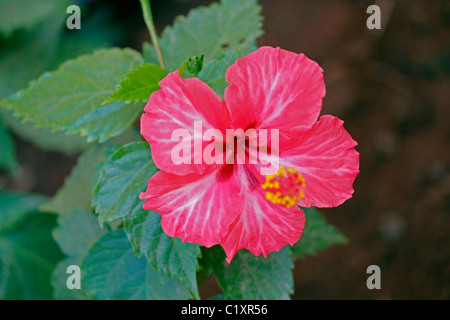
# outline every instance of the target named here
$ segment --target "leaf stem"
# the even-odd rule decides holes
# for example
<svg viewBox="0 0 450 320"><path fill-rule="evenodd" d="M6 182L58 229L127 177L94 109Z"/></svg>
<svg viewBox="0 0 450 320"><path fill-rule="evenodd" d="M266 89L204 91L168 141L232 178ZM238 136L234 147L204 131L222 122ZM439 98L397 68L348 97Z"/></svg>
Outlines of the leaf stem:
<svg viewBox="0 0 450 320"><path fill-rule="evenodd" d="M160 65L162 68L166 69L164 61L156 32L154 24L149 0L140 0L141 5L144 19L146 25L150 34L151 39L156 51Z"/></svg>

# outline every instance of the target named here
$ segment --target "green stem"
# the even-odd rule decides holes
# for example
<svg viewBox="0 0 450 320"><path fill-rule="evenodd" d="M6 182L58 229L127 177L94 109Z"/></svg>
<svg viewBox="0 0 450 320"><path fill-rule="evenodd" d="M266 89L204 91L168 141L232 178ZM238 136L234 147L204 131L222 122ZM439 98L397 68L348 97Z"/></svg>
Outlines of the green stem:
<svg viewBox="0 0 450 320"><path fill-rule="evenodd" d="M158 39L155 28L154 24L149 0L140 0L141 5L143 13L144 20L150 34L152 42L155 48L158 58L161 67L165 69L166 69L160 46L159 45Z"/></svg>

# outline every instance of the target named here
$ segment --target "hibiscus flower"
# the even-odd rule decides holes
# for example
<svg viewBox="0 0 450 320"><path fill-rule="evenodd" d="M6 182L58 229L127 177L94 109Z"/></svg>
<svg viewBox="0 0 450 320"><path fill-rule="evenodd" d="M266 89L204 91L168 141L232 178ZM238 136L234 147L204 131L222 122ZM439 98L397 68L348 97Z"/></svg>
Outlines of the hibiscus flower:
<svg viewBox="0 0 450 320"><path fill-rule="evenodd" d="M247 249L255 255L263 254L266 258L269 252L281 250L287 244L293 245L300 239L305 223L305 214L299 207L336 207L351 197L353 193L353 183L359 171L359 154L354 148L357 144L343 127L343 121L329 115L319 116L325 91L322 68L303 54L298 54L277 48L263 47L237 61L226 71L226 81L231 84L226 88L223 101L207 84L196 78L182 79L176 70L160 82L161 90L154 92L145 107L141 122L141 133L151 146L153 161L160 170L148 180L148 190L140 194L140 199L146 199L143 209L154 210L160 214L162 228L170 236L209 247L218 244L224 248L229 263L240 249ZM181 143L171 138L176 129L182 129L190 133L191 139L182 143L199 146L203 152L212 146L216 153L223 153L223 160L237 159L236 138L230 142L206 139L194 129L194 122L201 123L204 130L215 130L227 137L227 129L258 130L264 129L277 132L278 144L275 151L271 144L274 137L268 139L265 156L256 156L256 163L248 161L255 150L247 141L244 152L245 161L214 163L202 161L196 152L183 154L184 160L173 163L173 150ZM261 174L262 163L273 155L277 156L278 171L268 175Z"/></svg>

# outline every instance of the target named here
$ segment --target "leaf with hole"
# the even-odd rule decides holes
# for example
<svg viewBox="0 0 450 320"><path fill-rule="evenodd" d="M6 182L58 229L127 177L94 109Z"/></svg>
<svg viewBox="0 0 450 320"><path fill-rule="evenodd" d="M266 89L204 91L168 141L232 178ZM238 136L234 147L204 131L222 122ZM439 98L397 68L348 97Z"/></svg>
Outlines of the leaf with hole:
<svg viewBox="0 0 450 320"><path fill-rule="evenodd" d="M219 3L213 3L209 6L194 9L185 17L177 17L173 25L165 28L159 41L168 71L173 71L179 68L188 57L205 55L205 63L231 50L239 50L247 53L255 50L255 41L262 33L262 17L260 13L261 9L256 0L223 0ZM152 45L145 44L143 50L146 61L153 64L158 64L156 52Z"/></svg>

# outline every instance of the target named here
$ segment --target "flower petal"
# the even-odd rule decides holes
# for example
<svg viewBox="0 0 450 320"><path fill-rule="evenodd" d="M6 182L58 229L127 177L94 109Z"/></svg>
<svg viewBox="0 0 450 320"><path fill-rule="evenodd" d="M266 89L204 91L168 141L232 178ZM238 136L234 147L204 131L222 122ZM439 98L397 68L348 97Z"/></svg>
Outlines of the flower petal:
<svg viewBox="0 0 450 320"><path fill-rule="evenodd" d="M234 173L229 174L226 179L220 179L220 170L214 170L204 175L192 174L184 176L179 176L161 171L156 173L153 177L149 179L148 188L145 193L141 193L140 198L146 199L143 209L156 211L162 215L161 224L163 229L169 236L181 238L185 242L197 243L209 247L219 243L226 234L229 227L236 218L242 209L241 192L240 184Z"/></svg>
<svg viewBox="0 0 450 320"><path fill-rule="evenodd" d="M293 126L297 126L310 128L317 120L322 106L322 99L325 94L325 88L322 70L317 63L309 59L303 54L298 54L277 48L267 47L262 47L256 51L238 60L228 68L226 75L227 82L232 84L225 89L225 100L231 115L234 127L245 129L250 126L261 128L273 128L282 131L289 131Z"/></svg>
<svg viewBox="0 0 450 320"><path fill-rule="evenodd" d="M343 121L333 116L325 115L307 132L296 128L292 130L293 139L289 142L289 146L280 142L280 164L297 169L305 178L306 186L303 190L305 195L297 204L304 207L336 207L351 197L353 193L353 183L359 171L359 154L354 148L357 144L343 127Z"/></svg>
<svg viewBox="0 0 450 320"><path fill-rule="evenodd" d="M194 122L201 122L203 132L209 129L220 129L225 135L225 129L229 127L229 115L225 104L208 85L196 78L184 79L179 76L178 71L171 73L159 83L161 89L151 95L144 110L146 112L141 118L141 134L150 144L155 165L161 170L176 174L183 175L191 173L202 173L209 167L201 160L202 154L198 154L201 164L194 164L194 146L197 141L202 147L202 153L207 144L202 141L202 135L194 133ZM190 164L175 164L171 156L175 146L179 145L180 141L171 141L172 133L178 129L185 129L193 140L183 140L192 149L188 158Z"/></svg>
<svg viewBox="0 0 450 320"><path fill-rule="evenodd" d="M240 179L244 189L243 197L244 205L241 213L239 217L230 227L229 232L220 244L224 249L227 255L227 261L231 262L237 252L241 249L247 249L255 255L263 254L266 258L268 253L274 251L278 251L288 244L293 245L299 240L302 234L305 223L305 216L303 211L296 206L289 208L279 205L274 204L265 199L265 195L262 189L258 189L251 191L251 187L243 170L240 166Z"/></svg>

